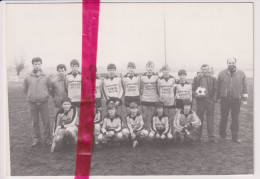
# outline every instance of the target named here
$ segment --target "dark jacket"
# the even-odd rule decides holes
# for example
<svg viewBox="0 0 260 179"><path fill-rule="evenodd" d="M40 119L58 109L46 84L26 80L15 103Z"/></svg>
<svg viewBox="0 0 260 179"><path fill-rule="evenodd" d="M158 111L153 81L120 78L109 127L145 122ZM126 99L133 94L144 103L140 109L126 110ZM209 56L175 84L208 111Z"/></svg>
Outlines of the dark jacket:
<svg viewBox="0 0 260 179"><path fill-rule="evenodd" d="M211 75L207 75L207 83L208 87L207 85L208 93L208 99L215 101L217 101L217 92L218 90L217 86L217 82L216 78ZM203 76L204 75L200 74L196 76L193 81L192 87L193 97L195 97L195 95L197 88L201 86L201 79Z"/></svg>
<svg viewBox="0 0 260 179"><path fill-rule="evenodd" d="M60 108L61 106L61 102L63 98L68 96L65 88L65 74L64 76L56 75L51 81L51 94L54 100L55 106L55 107Z"/></svg>
<svg viewBox="0 0 260 179"><path fill-rule="evenodd" d="M219 73L217 82L218 86L218 97L227 97L229 92L230 97L234 98L235 99L241 99L242 96L248 94L247 91L247 80L245 75L244 72L241 71L237 69L232 75L230 73L228 69L225 69Z"/></svg>
<svg viewBox="0 0 260 179"><path fill-rule="evenodd" d="M41 71L41 72L38 77L34 72L29 73L24 80L23 86L23 90L27 97L28 101L36 103L42 103L47 101L49 96L49 91L51 86L50 83L50 79L46 74Z"/></svg>

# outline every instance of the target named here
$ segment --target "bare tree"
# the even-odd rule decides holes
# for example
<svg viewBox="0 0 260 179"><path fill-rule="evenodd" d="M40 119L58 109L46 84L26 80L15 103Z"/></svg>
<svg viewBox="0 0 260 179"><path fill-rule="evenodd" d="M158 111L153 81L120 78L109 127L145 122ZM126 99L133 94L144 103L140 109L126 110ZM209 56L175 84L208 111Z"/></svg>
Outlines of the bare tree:
<svg viewBox="0 0 260 179"><path fill-rule="evenodd" d="M24 60L21 56L21 60L18 62L16 62L15 67L17 74L17 76L20 76L21 71L25 68L25 65Z"/></svg>

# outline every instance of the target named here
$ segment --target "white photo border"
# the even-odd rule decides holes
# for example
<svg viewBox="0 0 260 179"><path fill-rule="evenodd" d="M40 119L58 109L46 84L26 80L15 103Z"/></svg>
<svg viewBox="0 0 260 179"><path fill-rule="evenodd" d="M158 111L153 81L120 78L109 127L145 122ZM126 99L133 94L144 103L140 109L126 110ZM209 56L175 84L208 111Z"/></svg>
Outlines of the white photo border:
<svg viewBox="0 0 260 179"><path fill-rule="evenodd" d="M260 51L256 49L260 49L260 2L256 0L231 0L227 1L215 0L200 1L192 0L181 0L183 1L165 0L162 1L156 0L101 0L101 2L109 2L107 3L120 2L145 3L152 2L169 2L178 3L179 2L192 3L241 3L245 2L246 3L250 2L254 4L254 175L219 175L211 176L205 175L175 176L164 176L160 175L154 176L90 176L90 178L97 179L105 178L109 179L134 178L171 178L173 177L177 179L188 178L196 179L211 178L228 178L226 179L234 178L239 179L243 178L244 179L259 178L260 176L259 172L260 170L260 130L256 130L256 126L260 126L260 121L258 120L260 117L260 110L255 110L260 104L260 95L256 92L260 91L259 79L260 73ZM8 109L6 76L5 59L5 7L7 3L80 3L83 1L75 0L58 0L54 1L48 0L30 1L6 1L8 0L0 2L0 97L0 107L1 120L0 131L0 178L21 178L25 179L46 178L74 178L74 176L62 177L55 176L37 177L33 176L19 177L10 176L8 171L10 171L10 164L9 141Z"/></svg>

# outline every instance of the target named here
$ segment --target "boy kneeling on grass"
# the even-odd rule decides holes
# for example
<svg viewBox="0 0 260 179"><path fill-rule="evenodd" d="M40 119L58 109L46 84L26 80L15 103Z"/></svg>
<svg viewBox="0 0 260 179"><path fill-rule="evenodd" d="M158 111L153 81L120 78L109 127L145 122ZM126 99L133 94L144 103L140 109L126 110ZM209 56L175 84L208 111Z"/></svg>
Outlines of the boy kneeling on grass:
<svg viewBox="0 0 260 179"><path fill-rule="evenodd" d="M129 108L130 106L130 114L127 115L126 119L126 123L128 128L126 128L122 130L123 134L124 137L127 138L131 137L131 139L133 142L133 148L134 148L138 145L138 141L145 139L148 135L148 131L144 129L144 123L142 115L138 113L138 106L136 102L131 102Z"/></svg>
<svg viewBox="0 0 260 179"><path fill-rule="evenodd" d="M184 136L184 141L187 142L189 142L195 140L198 134L199 127L201 126L201 122L200 120L194 111L191 110L192 102L189 100L184 100L183 103L183 109L178 111L176 114L173 125L176 135L176 141L177 143L181 142L181 141Z"/></svg>
<svg viewBox="0 0 260 179"><path fill-rule="evenodd" d="M123 137L122 130L122 121L120 116L116 113L116 109L115 104L113 101L110 101L107 107L108 114L104 117L103 122L101 129L101 132L98 136L98 141L103 144L106 144L110 145L115 142L115 143L119 144Z"/></svg>
<svg viewBox="0 0 260 179"><path fill-rule="evenodd" d="M167 141L169 142L173 137L171 133L171 127L168 116L164 113L164 107L163 109L164 103L162 102L158 102L157 104L156 111L152 118L151 125L151 131L149 134L150 141L151 140L155 139L157 141Z"/></svg>
<svg viewBox="0 0 260 179"><path fill-rule="evenodd" d="M77 111L75 106L72 106L70 98L64 98L62 101L62 106L58 112L57 111L54 127L54 131L53 129L54 135L53 142L51 148L51 152L54 152L56 148L60 148L64 145L62 144L70 143L72 142L76 144L77 142L78 124L78 116Z"/></svg>

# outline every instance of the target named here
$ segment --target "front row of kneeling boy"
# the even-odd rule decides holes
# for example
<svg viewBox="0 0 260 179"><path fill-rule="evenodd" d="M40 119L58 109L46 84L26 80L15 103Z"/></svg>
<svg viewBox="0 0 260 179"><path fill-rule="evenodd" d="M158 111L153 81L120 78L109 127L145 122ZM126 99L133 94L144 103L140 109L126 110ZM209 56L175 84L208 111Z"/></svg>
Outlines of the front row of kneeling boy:
<svg viewBox="0 0 260 179"><path fill-rule="evenodd" d="M195 112L191 110L191 103L189 100L185 101L183 109L177 111L172 125L168 117L164 112L163 103L157 103L156 110L151 120L150 133L144 127L144 121L142 115L138 111L138 107L137 103L133 102L130 105L130 113L126 117L125 122L126 128L123 129L123 119L117 114L115 104L111 101L107 106L107 114L102 121L102 113L99 109L95 111L94 126L94 137L95 145L99 147L106 144L110 145L111 143L119 144L123 141L127 141L131 140L134 148L141 142L147 138L151 141L162 141L169 142L175 140L178 144L183 138L185 142L196 140L198 130L201 126L201 122ZM63 99L62 108L57 112L54 130L53 143L51 149L52 153L56 149L60 148L67 143L76 143L77 139L78 114L76 108L71 105L70 99ZM171 129L173 124L173 132Z"/></svg>

